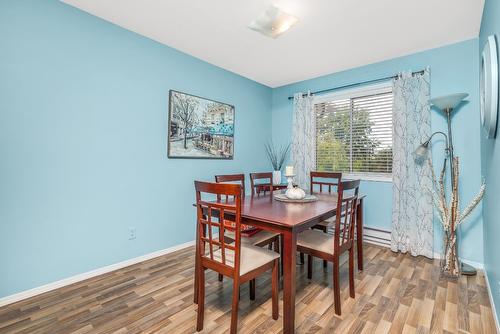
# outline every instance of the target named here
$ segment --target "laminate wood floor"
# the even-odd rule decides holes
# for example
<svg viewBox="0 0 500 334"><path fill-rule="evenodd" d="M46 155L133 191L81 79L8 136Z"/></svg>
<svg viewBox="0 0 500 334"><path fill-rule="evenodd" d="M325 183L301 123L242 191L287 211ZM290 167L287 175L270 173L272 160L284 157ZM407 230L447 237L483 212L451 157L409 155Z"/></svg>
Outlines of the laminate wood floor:
<svg viewBox="0 0 500 334"><path fill-rule="evenodd" d="M365 271L356 273L356 299L351 299L348 294L347 265L341 266L342 316L336 316L333 309L333 300L331 267L324 271L321 261L315 260L312 280L306 279L306 265L297 265L296 333L496 333L483 273L470 277L463 276L456 282L440 276L438 261L392 253L390 250L366 244L365 249ZM194 333L196 320L196 307L193 302L194 247L189 248L119 270L0 308L0 333L79 333ZM256 301L249 301L247 284L241 290L239 333L280 333L282 329L282 305L280 301L280 318L275 322L271 317L271 288L270 275L265 275L257 281ZM230 317L232 282L228 278L221 283L214 272L207 272L207 291L204 333L224 333L228 331Z"/></svg>

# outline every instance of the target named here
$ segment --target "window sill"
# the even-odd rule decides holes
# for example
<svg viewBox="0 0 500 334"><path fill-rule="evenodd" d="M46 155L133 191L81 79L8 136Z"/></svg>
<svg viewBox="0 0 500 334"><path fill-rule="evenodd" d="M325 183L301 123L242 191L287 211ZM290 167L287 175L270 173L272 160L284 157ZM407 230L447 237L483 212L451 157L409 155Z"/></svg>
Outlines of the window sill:
<svg viewBox="0 0 500 334"><path fill-rule="evenodd" d="M375 175L351 173L344 173L343 176L347 179L359 179L363 181L378 182L392 183L392 176L382 175Z"/></svg>

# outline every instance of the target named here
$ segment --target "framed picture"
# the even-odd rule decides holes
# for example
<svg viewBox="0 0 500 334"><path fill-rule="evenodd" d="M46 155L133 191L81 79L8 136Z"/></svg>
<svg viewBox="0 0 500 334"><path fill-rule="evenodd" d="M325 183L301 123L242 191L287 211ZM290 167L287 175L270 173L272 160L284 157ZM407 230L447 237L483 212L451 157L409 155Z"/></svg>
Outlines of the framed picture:
<svg viewBox="0 0 500 334"><path fill-rule="evenodd" d="M180 92L171 89L169 93L168 138L167 152L169 158L208 159L233 159L234 145L234 106L188 94Z"/></svg>

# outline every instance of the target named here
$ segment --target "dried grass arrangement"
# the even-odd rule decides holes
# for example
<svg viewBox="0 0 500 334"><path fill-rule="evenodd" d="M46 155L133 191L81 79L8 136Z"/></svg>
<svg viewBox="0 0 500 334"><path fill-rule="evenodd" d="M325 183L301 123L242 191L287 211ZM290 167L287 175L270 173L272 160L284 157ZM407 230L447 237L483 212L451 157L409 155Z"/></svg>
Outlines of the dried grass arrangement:
<svg viewBox="0 0 500 334"><path fill-rule="evenodd" d="M265 144L266 153L273 167L273 171L280 171L283 165L290 150L291 144L289 143L284 145L276 146L271 140Z"/></svg>

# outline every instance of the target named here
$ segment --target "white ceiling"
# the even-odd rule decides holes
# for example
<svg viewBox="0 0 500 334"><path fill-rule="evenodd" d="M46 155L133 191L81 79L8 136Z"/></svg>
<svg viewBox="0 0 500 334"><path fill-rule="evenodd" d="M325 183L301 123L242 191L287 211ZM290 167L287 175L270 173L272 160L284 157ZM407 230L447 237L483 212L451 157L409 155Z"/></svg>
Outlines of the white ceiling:
<svg viewBox="0 0 500 334"><path fill-rule="evenodd" d="M218 66L269 86L274 87L425 50L477 37L479 32L484 0L254 0L61 0L67 3L106 20ZM297 17L301 20L286 33L277 39L271 39L247 28L248 24L272 4Z"/></svg>

